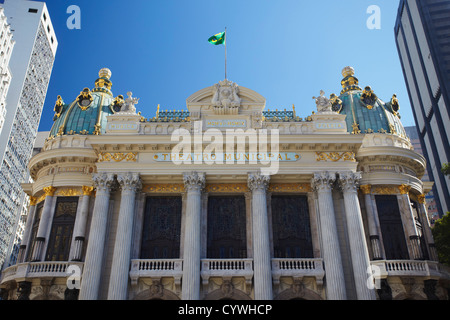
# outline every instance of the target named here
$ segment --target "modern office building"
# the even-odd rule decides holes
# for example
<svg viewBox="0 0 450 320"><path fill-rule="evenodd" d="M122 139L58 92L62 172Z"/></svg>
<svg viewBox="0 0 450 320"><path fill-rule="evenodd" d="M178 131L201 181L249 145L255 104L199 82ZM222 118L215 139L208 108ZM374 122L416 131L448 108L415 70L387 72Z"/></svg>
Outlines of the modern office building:
<svg viewBox="0 0 450 320"><path fill-rule="evenodd" d="M6 261L5 266L9 265L9 261L14 262L23 229L23 225L21 217L27 214L28 197L21 188L21 183L30 181L27 165L31 157L52 70L58 44L49 13L44 2L17 0L6 0L2 6L12 32L15 45L9 64L13 75L6 100L6 114L0 141L0 266Z"/></svg>
<svg viewBox="0 0 450 320"><path fill-rule="evenodd" d="M17 263L5 269L0 280L1 298L8 299L210 300L231 299L243 300L300 299L306 300L447 299L450 286L450 272L438 263L425 204L426 184L421 179L425 172L425 158L413 149L399 118L399 103L395 95L384 103L369 86L361 88L352 67L345 67L339 93L327 97L323 91L315 99L317 111L312 114L299 115L293 110L267 110L265 97L256 92L226 79L196 92L186 99L187 110L158 111L155 116L146 117L135 109L145 110L145 101L113 94L110 69L102 69L92 88L74 88L74 95L66 103L60 95L55 102L54 123L40 152L33 156L28 166L34 183L22 185L30 197L30 209Z"/></svg>
<svg viewBox="0 0 450 320"><path fill-rule="evenodd" d="M441 164L450 162L450 73L450 0L401 0L395 30L395 37L415 120L419 133L419 138L423 147L423 152L428 162L428 173L434 184L433 191L437 204L440 216L450 211L450 178L444 176L441 172Z"/></svg>
<svg viewBox="0 0 450 320"><path fill-rule="evenodd" d="M429 221L431 226L434 226L434 222L439 219L439 215L436 202L433 191L431 189L425 198L428 211L428 215ZM421 144L416 126L408 126L410 127L405 127L405 131L407 135L410 139L412 146L416 152L423 155L422 145ZM431 182L427 170L425 170L425 173L421 180L424 182Z"/></svg>
<svg viewBox="0 0 450 320"><path fill-rule="evenodd" d="M0 78L1 76L0 83L0 137L2 131L5 120L6 112L6 98L11 81L11 71L9 65L9 63L15 42L12 38L12 34L10 26L4 13L4 9L0 7Z"/></svg>

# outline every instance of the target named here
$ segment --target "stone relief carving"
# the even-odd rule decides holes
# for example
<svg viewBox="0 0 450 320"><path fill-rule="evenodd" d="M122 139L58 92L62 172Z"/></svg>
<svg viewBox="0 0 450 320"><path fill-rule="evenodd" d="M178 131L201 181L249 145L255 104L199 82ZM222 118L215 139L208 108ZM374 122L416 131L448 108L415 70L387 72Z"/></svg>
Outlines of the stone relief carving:
<svg viewBox="0 0 450 320"><path fill-rule="evenodd" d="M237 84L227 80L225 80L220 82L214 86L214 94L211 103L213 107L216 114L238 114L239 108L241 104L241 100L239 96L239 88Z"/></svg>

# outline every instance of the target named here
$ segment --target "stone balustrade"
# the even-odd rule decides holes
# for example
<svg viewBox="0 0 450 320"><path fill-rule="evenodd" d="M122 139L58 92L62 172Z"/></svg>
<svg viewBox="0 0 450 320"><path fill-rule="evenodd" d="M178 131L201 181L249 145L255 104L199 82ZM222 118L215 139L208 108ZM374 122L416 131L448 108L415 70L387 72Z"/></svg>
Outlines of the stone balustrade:
<svg viewBox="0 0 450 320"><path fill-rule="evenodd" d="M83 263L81 262L61 262L45 261L43 262L28 262L14 265L4 270L2 273L1 283L17 279L24 279L46 277L61 277L63 278L71 276L74 273L68 267L73 265L78 267L81 275L82 275Z"/></svg>
<svg viewBox="0 0 450 320"><path fill-rule="evenodd" d="M438 262L432 261L406 260L382 260L378 261L372 261L371 263L373 272L375 277L379 276L382 280L390 276L397 276L420 277L445 277L450 278L450 274L449 270L445 270Z"/></svg>
<svg viewBox="0 0 450 320"><path fill-rule="evenodd" d="M325 273L323 265L323 259L300 259L293 258L289 259L272 259L272 275L273 281L275 285L279 283L281 277L316 277L316 282L320 285L322 284Z"/></svg>

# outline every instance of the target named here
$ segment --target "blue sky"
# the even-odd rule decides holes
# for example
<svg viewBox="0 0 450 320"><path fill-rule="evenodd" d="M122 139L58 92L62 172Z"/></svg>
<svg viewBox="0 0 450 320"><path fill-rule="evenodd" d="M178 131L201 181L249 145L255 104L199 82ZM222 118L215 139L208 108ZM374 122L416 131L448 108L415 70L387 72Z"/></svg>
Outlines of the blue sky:
<svg viewBox="0 0 450 320"><path fill-rule="evenodd" d="M140 101L136 108L147 118L154 117L158 103L164 109L186 109L186 98L195 92L224 79L224 47L210 45L206 39L227 27L228 79L262 94L267 99L266 108L289 109L295 104L298 117L305 117L315 110L314 97L323 89L327 95L340 92L341 70L348 65L353 66L362 87L369 85L382 100L388 101L395 92L400 100L402 121L405 126L415 125L394 39L394 28L399 0L321 0L315 1L293 0L130 0L126 1L110 0L47 0L47 4L59 44L39 130L46 131L52 127L53 108L57 95L61 95L66 103L73 101L84 87L93 88L99 70L105 66L112 70L113 92L115 96L131 91ZM81 11L81 30L68 30L66 23L70 15L66 11L69 5L78 5ZM369 30L365 24L370 15L366 11L371 4L381 8L381 29Z"/></svg>

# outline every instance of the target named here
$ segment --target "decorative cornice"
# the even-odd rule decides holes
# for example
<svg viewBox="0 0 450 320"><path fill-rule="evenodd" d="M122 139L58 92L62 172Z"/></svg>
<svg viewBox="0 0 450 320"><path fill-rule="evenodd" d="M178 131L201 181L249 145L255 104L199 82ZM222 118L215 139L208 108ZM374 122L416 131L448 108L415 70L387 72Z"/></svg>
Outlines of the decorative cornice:
<svg viewBox="0 0 450 320"><path fill-rule="evenodd" d="M266 191L268 188L270 180L270 176L261 174L260 172L256 173L250 173L248 176L248 186L249 190L254 191Z"/></svg>

